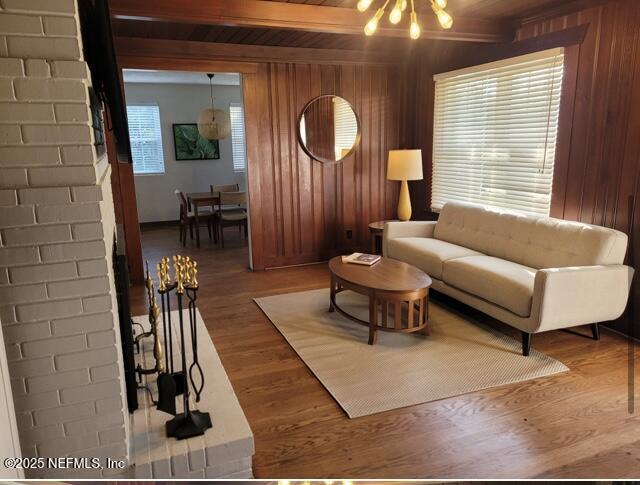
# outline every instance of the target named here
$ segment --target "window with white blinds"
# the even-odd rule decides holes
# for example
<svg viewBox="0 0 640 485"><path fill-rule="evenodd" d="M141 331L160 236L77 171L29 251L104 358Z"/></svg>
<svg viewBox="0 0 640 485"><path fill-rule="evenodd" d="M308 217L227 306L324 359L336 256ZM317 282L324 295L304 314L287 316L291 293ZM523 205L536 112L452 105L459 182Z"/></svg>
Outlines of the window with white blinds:
<svg viewBox="0 0 640 485"><path fill-rule="evenodd" d="M564 62L563 49L549 50L434 76L435 88L432 195L431 206L436 212L448 201L467 202L530 214L548 215L550 210L554 163Z"/></svg>
<svg viewBox="0 0 640 485"><path fill-rule="evenodd" d="M134 174L159 174L164 173L164 160L161 131L159 107L156 105L127 105L127 114L133 164Z"/></svg>
<svg viewBox="0 0 640 485"><path fill-rule="evenodd" d="M244 121L243 108L241 104L237 103L231 103L230 106L231 133L233 164L233 172L244 172L246 169L246 160L245 137Z"/></svg>
<svg viewBox="0 0 640 485"><path fill-rule="evenodd" d="M333 97L334 109L334 127L335 149L335 160L341 160L351 150L357 138L358 130L357 120L353 110L348 102L343 99L338 97Z"/></svg>

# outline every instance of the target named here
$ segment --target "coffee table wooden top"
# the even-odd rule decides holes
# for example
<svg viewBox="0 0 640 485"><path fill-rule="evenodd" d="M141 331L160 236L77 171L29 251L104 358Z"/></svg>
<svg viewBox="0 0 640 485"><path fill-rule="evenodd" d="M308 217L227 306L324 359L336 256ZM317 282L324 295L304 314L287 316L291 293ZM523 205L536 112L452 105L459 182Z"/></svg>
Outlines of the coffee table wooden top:
<svg viewBox="0 0 640 485"><path fill-rule="evenodd" d="M384 257L378 262L372 266L368 266L342 262L341 255L330 259L329 266L331 273L343 280L356 285L376 290L395 292L410 292L430 287L432 283L431 278L421 270L406 263L396 260Z"/></svg>

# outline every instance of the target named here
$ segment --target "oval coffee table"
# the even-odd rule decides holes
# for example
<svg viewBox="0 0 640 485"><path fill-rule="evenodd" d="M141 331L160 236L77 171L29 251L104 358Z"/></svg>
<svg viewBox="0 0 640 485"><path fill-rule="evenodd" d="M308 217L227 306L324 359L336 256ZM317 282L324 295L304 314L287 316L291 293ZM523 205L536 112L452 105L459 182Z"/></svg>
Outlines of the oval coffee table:
<svg viewBox="0 0 640 485"><path fill-rule="evenodd" d="M407 333L422 331L425 335L429 335L428 322L428 295L432 280L426 273L406 263L385 257L372 266L367 266L342 262L341 255L330 259L329 268L331 273L330 312L335 310L355 322L369 327L369 344L374 345L377 340L377 330ZM349 314L336 303L336 295L346 289L369 297L369 320L365 321ZM389 304L393 309L393 322L389 317Z"/></svg>

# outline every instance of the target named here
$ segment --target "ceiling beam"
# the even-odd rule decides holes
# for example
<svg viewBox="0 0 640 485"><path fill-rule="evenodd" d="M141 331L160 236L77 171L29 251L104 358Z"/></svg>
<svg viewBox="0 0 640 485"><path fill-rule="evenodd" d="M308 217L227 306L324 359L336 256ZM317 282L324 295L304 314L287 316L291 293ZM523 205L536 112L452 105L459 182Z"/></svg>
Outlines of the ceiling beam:
<svg viewBox="0 0 640 485"><path fill-rule="evenodd" d="M115 37L115 44L119 64L121 68L133 67L144 68L140 64L142 59L148 58L161 59L170 59L169 65L192 64L196 61L201 60L205 61L250 63L269 62L336 64L398 64L402 60L397 53L390 53L378 50L362 51L335 49L302 48L258 45L235 44L157 39L122 37ZM134 58L136 65L131 65Z"/></svg>
<svg viewBox="0 0 640 485"><path fill-rule="evenodd" d="M245 27L255 27L331 33L364 35L363 27L372 13L362 14L354 8L333 7L262 0L152 0L109 0L111 16L118 19L182 23L204 25L219 25ZM422 38L478 42L501 42L513 40L514 26L509 22L473 18L455 17L453 29L443 30L438 24L435 16L430 12L420 16L422 31ZM376 35L392 37L407 37L408 27L389 27L381 25Z"/></svg>

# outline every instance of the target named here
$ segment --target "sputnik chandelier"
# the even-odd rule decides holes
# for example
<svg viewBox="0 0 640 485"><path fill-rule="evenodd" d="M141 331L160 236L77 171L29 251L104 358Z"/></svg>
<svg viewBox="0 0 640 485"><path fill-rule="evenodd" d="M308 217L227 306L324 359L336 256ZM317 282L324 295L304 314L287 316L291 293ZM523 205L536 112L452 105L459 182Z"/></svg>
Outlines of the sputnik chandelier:
<svg viewBox="0 0 640 485"><path fill-rule="evenodd" d="M364 31L367 36L371 36L376 32L380 19L382 18L389 3L393 2L394 6L389 15L389 20L391 24L396 25L401 21L403 12L406 10L409 2L411 6L409 35L413 39L419 39L421 31L415 10L414 0L385 0L382 5L364 27ZM453 19L451 15L445 11L447 4L447 0L425 0L428 1L440 24L445 29L450 29L453 24ZM357 4L357 9L361 12L365 12L374 2L374 0L359 0Z"/></svg>

